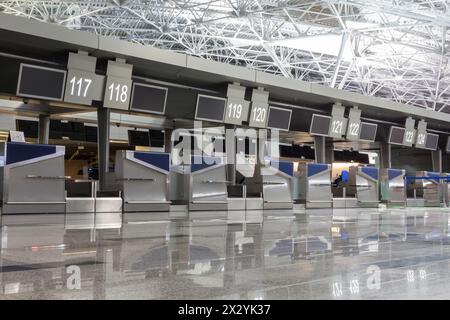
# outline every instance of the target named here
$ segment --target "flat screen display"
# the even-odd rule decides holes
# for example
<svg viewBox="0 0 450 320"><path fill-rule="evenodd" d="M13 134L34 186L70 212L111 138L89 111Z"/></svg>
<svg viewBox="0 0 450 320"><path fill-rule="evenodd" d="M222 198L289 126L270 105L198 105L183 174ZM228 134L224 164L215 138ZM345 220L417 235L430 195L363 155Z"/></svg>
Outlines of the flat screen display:
<svg viewBox="0 0 450 320"><path fill-rule="evenodd" d="M405 129L401 127L392 126L390 132L388 143L402 145L404 137Z"/></svg>
<svg viewBox="0 0 450 320"><path fill-rule="evenodd" d="M149 130L150 140L150 147L161 148L165 147L164 146L165 133L163 131L159 130L151 130L153 129Z"/></svg>
<svg viewBox="0 0 450 320"><path fill-rule="evenodd" d="M197 98L197 104L196 108L195 119L200 120L212 121L217 122L223 122L224 117L225 113L226 99L224 98L203 95L199 94Z"/></svg>
<svg viewBox="0 0 450 320"><path fill-rule="evenodd" d="M150 145L149 133L148 131L128 130L128 135L129 145L132 146L144 146L149 147Z"/></svg>
<svg viewBox="0 0 450 320"><path fill-rule="evenodd" d="M310 130L310 134L313 135L328 136L331 119L331 118L332 117L323 115L313 114L311 122Z"/></svg>
<svg viewBox="0 0 450 320"><path fill-rule="evenodd" d="M425 148L425 149L436 150L438 145L439 135L435 134L427 133L426 137Z"/></svg>
<svg viewBox="0 0 450 320"><path fill-rule="evenodd" d="M88 142L96 142L98 141L97 136L97 127L93 126L89 126L85 125L85 140Z"/></svg>
<svg viewBox="0 0 450 320"><path fill-rule="evenodd" d="M283 130L288 131L289 130L291 118L292 110L270 106L269 105L269 109L267 123L267 128L274 129Z"/></svg>
<svg viewBox="0 0 450 320"><path fill-rule="evenodd" d="M365 122L361 122L361 126L359 138L360 140L369 141L375 141L377 130L377 124L374 124Z"/></svg>
<svg viewBox="0 0 450 320"><path fill-rule="evenodd" d="M24 132L25 137L28 138L38 138L38 133L39 123L40 122L36 121L17 119L16 121L16 125L17 131L21 131Z"/></svg>
<svg viewBox="0 0 450 320"><path fill-rule="evenodd" d="M85 139L85 129L83 123L69 121L51 120L50 119L49 138L52 139L63 139L67 138L71 140L82 141Z"/></svg>
<svg viewBox="0 0 450 320"><path fill-rule="evenodd" d="M17 96L45 99L52 100L62 101L64 93L64 88L66 73L66 71L57 69L44 67L25 64L21 64L20 67L18 84L17 89Z"/></svg>
<svg viewBox="0 0 450 320"><path fill-rule="evenodd" d="M164 114L166 105L167 96L168 88L139 83L134 83L133 86L132 100L131 101L130 110L134 110L139 111L160 114Z"/></svg>

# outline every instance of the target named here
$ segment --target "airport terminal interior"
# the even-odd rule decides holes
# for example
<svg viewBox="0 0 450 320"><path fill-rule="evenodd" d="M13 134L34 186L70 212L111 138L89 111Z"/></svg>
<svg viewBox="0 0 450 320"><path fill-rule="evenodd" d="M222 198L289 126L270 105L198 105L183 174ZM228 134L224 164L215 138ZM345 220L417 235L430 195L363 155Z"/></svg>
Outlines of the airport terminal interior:
<svg viewBox="0 0 450 320"><path fill-rule="evenodd" d="M449 1L427 0L395 1L344 0L284 1L259 0L127 1L0 1L0 299L234 299L238 300L295 299L450 299L450 153Z"/></svg>

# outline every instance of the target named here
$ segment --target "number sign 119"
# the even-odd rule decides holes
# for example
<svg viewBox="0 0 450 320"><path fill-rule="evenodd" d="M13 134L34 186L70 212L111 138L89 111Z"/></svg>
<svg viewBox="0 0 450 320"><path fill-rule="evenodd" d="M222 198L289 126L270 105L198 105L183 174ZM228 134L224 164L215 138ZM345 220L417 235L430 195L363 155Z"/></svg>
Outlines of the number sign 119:
<svg viewBox="0 0 450 320"><path fill-rule="evenodd" d="M228 106L228 115L230 118L239 119L241 118L242 112L242 106L243 105L230 102Z"/></svg>

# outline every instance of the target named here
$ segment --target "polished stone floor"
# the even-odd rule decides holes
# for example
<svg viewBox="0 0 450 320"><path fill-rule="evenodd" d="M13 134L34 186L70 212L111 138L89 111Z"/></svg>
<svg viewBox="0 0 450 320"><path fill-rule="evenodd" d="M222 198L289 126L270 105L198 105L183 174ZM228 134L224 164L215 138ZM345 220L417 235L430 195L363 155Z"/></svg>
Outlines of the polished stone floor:
<svg viewBox="0 0 450 320"><path fill-rule="evenodd" d="M115 213L89 214L3 216L1 226L0 299L450 299L450 209L438 208L384 209L349 209L292 211L216 212L195 213L188 218L181 215L162 218L152 213L128 213L123 215Z"/></svg>

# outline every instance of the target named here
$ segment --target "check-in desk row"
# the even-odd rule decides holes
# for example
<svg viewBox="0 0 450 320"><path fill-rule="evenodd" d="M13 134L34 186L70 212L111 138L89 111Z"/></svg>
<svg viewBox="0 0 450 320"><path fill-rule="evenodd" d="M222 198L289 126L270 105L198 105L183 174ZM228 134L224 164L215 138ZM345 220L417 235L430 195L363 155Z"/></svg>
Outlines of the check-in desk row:
<svg viewBox="0 0 450 320"><path fill-rule="evenodd" d="M243 206L230 206L227 189L230 183L227 179L225 158L192 157L190 165L182 166L182 172L177 171L180 166L171 166L170 154L165 153L143 152L124 150L116 152L114 182L107 190L98 191L98 181L86 180L74 180L64 175L64 163L65 147L58 146L7 142L0 145L0 157L1 201L3 214L29 213L78 212L104 212L169 211L171 203L179 200L188 205L188 210L211 210L281 208L292 208L292 186L293 166L292 162L274 161L261 173L263 182L262 194L259 198L243 200ZM169 180L173 177L172 185L182 194L171 197ZM181 173L181 177L176 178L176 173Z"/></svg>
<svg viewBox="0 0 450 320"><path fill-rule="evenodd" d="M154 154L150 157L144 154L118 152L118 158L123 157L123 162L119 163L116 181L119 188L106 191L98 191L98 181L86 180L74 180L69 177L65 176L64 164L65 148L60 146L7 142L0 144L0 154L1 204L2 214L35 213L92 212L120 212L125 208L125 210L138 208L146 211L169 210L169 203L167 197L167 191L169 155L165 154Z"/></svg>
<svg viewBox="0 0 450 320"><path fill-rule="evenodd" d="M423 207L439 207L443 203L446 207L450 206L449 200L450 192L450 174L444 173L425 171L418 171L415 176L406 176L405 181L407 188L407 205L412 207L416 206Z"/></svg>
<svg viewBox="0 0 450 320"><path fill-rule="evenodd" d="M305 204L306 208L322 208L371 207L378 207L380 200L390 205L404 205L406 200L404 179L405 175L405 170L391 169L384 169L380 171L378 168L370 167L351 167L349 173L349 179L343 185L335 186L332 181L331 176L332 169L330 164L308 163L299 164L298 175L297 173L298 188L295 199ZM333 188L342 188L340 197L333 197Z"/></svg>
<svg viewBox="0 0 450 320"><path fill-rule="evenodd" d="M228 189L237 185L228 179L226 160L220 157L192 157L187 165L171 165L170 155L166 153L144 152L125 150L116 152L114 183L107 191L103 190L99 191L97 181L85 180L73 180L64 175L64 147L59 146L17 143L10 142L0 144L0 168L2 213L9 214L24 213L77 212L168 212L173 204L184 204L190 211L203 210L213 211L267 209L292 209L295 202L304 203L307 208L353 207L377 207L380 201L393 205L405 205L438 206L442 201L449 204L449 180L446 175L432 172L418 171L414 179L405 176L405 170L397 169L385 169L381 170L371 167L352 167L346 186L348 193L344 192L342 199L333 198L331 175L331 164L301 163L295 172L293 162L270 159L260 166L258 172L248 170L247 176L256 176L259 180L238 186L244 188L257 185L259 192L250 195L244 191L240 197L230 197ZM406 187L414 189L413 198L407 200Z"/></svg>

